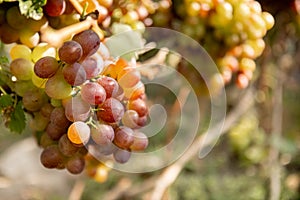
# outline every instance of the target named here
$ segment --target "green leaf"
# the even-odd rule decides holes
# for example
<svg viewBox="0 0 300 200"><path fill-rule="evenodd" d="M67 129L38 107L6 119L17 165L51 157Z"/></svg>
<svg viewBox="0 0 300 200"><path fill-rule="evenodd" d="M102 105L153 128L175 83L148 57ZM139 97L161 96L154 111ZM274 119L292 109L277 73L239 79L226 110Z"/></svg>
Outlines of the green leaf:
<svg viewBox="0 0 300 200"><path fill-rule="evenodd" d="M19 101L16 106L14 110L11 114L11 120L9 121L8 128L9 128L11 132L15 132L20 134L25 129L26 123L25 115L24 111L22 107L22 103L23 102Z"/></svg>
<svg viewBox="0 0 300 200"><path fill-rule="evenodd" d="M12 106L13 104L13 98L9 95L7 94L0 97L0 109L2 109L6 107Z"/></svg>

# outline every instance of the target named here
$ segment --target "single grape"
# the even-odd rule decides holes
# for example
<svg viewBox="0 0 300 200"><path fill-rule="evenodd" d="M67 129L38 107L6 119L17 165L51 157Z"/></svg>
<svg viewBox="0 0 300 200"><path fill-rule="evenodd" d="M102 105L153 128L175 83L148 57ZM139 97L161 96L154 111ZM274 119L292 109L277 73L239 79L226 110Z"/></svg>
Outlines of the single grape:
<svg viewBox="0 0 300 200"><path fill-rule="evenodd" d="M62 128L63 129L65 129L69 127L70 123L70 122L65 115L65 109L62 107L57 107L56 109L55 107L51 113L50 118L51 123L52 123Z"/></svg>
<svg viewBox="0 0 300 200"><path fill-rule="evenodd" d="M50 122L47 126L46 131L46 132L51 139L56 141L59 140L62 135L66 133L67 130L65 128L59 127L59 126L55 124Z"/></svg>
<svg viewBox="0 0 300 200"><path fill-rule="evenodd" d="M76 121L86 121L90 115L90 112L91 108L89 104L87 102L83 101L81 97L79 95L68 100L65 105L65 114L69 121L75 122Z"/></svg>
<svg viewBox="0 0 300 200"><path fill-rule="evenodd" d="M19 39L19 31L11 27L6 23L0 26L0 38L2 43L6 44L10 44L18 41Z"/></svg>
<svg viewBox="0 0 300 200"><path fill-rule="evenodd" d="M35 89L37 88L33 85L32 81L28 80L26 81L16 81L14 84L14 90L16 93L18 95L22 97L26 94L25 93L31 90Z"/></svg>
<svg viewBox="0 0 300 200"><path fill-rule="evenodd" d="M45 132L44 132L41 137L39 143L40 146L44 148L45 148L52 145L56 144L56 142L50 138L48 134Z"/></svg>
<svg viewBox="0 0 300 200"><path fill-rule="evenodd" d="M98 60L100 59L95 60L94 58L89 57L85 59L81 64L85 70L86 74L86 79L89 79L97 77L99 75L103 68L103 60Z"/></svg>
<svg viewBox="0 0 300 200"><path fill-rule="evenodd" d="M47 104L44 104L40 110L41 114L45 117L50 119L51 114L54 108L50 103L45 103Z"/></svg>
<svg viewBox="0 0 300 200"><path fill-rule="evenodd" d="M49 122L49 118L44 117L41 113L42 112L37 112L33 114L35 115L34 116L33 119L30 120L29 125L31 129L31 130L36 131L44 131L46 128Z"/></svg>
<svg viewBox="0 0 300 200"><path fill-rule="evenodd" d="M104 103L100 106L98 111L97 112L97 118L109 123L112 123L120 121L124 113L124 107L121 102L114 98L107 98Z"/></svg>
<svg viewBox="0 0 300 200"><path fill-rule="evenodd" d="M78 61L81 57L83 53L83 51L81 45L75 41L66 41L59 49L58 51L59 57L62 61L68 63L68 64L72 64Z"/></svg>
<svg viewBox="0 0 300 200"><path fill-rule="evenodd" d="M30 80L31 78L32 77L34 64L30 61L26 59L22 58L20 58L13 60L10 64L10 70L13 75L19 80Z"/></svg>
<svg viewBox="0 0 300 200"><path fill-rule="evenodd" d="M106 76L104 76L100 77L97 81L105 90L106 92L106 96L107 98L114 97L117 93L119 89L119 87L118 82L114 79L110 77Z"/></svg>
<svg viewBox="0 0 300 200"><path fill-rule="evenodd" d="M84 170L85 166L85 161L83 157L75 156L71 158L67 161L66 166L66 168L70 173L75 174L79 174Z"/></svg>
<svg viewBox="0 0 300 200"><path fill-rule="evenodd" d="M28 21L25 16L20 13L18 6L14 6L10 8L9 8L6 13L6 20L9 25L10 26L15 29L19 30L25 28L27 25Z"/></svg>
<svg viewBox="0 0 300 200"><path fill-rule="evenodd" d="M24 29L22 29L19 33L19 39L22 44L24 44L29 47L32 48L36 46L37 46L40 41L40 37L39 33L28 28Z"/></svg>
<svg viewBox="0 0 300 200"><path fill-rule="evenodd" d="M64 78L69 84L73 86L77 86L83 84L86 80L86 74L85 70L82 65L76 62L75 63L66 65L63 69L63 74Z"/></svg>
<svg viewBox="0 0 300 200"><path fill-rule="evenodd" d="M58 147L61 153L65 156L69 157L75 155L79 149L79 147L77 147L68 139L67 134L65 134L61 136L58 142Z"/></svg>
<svg viewBox="0 0 300 200"><path fill-rule="evenodd" d="M34 71L37 76L41 78L49 78L53 76L57 71L59 67L59 64L55 58L50 56L47 56L40 59L35 63L34 67Z"/></svg>
<svg viewBox="0 0 300 200"><path fill-rule="evenodd" d="M115 132L115 137L113 142L119 147L123 149L127 149L133 144L134 140L133 133L134 133L132 129L124 126L120 126Z"/></svg>
<svg viewBox="0 0 300 200"><path fill-rule="evenodd" d="M72 143L77 144L86 144L88 141L90 137L90 127L85 123L81 121L77 121L73 123L72 123L68 129L67 133L68 137L68 138Z"/></svg>
<svg viewBox="0 0 300 200"><path fill-rule="evenodd" d="M148 110L147 105L145 101L141 99L136 99L134 100L129 100L128 104L127 105L128 109L130 110L134 110L138 113L140 117L145 116L148 112Z"/></svg>
<svg viewBox="0 0 300 200"><path fill-rule="evenodd" d="M48 44L43 42L44 43L39 43L32 51L32 55L31 55L33 62L37 62L40 58L48 56L54 57L55 59L56 55L56 49Z"/></svg>
<svg viewBox="0 0 300 200"><path fill-rule="evenodd" d="M139 117L138 121L137 122L138 126L142 127L146 125L148 120L148 116L146 114L145 116Z"/></svg>
<svg viewBox="0 0 300 200"><path fill-rule="evenodd" d="M43 7L46 14L52 17L55 17L59 16L63 14L66 8L66 1L64 0L47 0L47 2L45 6Z"/></svg>
<svg viewBox="0 0 300 200"><path fill-rule="evenodd" d="M84 84L81 88L81 95L82 99L92 105L97 105L101 104L105 101L106 97L106 93L103 87L99 84L95 82L91 82Z"/></svg>
<svg viewBox="0 0 300 200"><path fill-rule="evenodd" d="M24 108L28 110L29 111L37 111L41 109L43 105L47 102L47 98L44 92L44 91L37 89L33 90L30 90L25 93L22 100Z"/></svg>
<svg viewBox="0 0 300 200"><path fill-rule="evenodd" d="M92 127L91 130L91 136L93 140L96 144L102 145L106 145L112 142L114 138L114 130L110 125L102 124L98 123L97 125L96 123L96 127Z"/></svg>
<svg viewBox="0 0 300 200"><path fill-rule="evenodd" d="M134 140L130 147L131 150L134 151L141 151L146 149L148 145L148 138L144 133L140 132L135 132L133 136L134 136Z"/></svg>
<svg viewBox="0 0 300 200"><path fill-rule="evenodd" d="M84 59L89 56L90 56L95 53L98 49L100 45L100 39L98 35L92 30L89 29L75 35L72 39L72 40L77 42L82 46L83 52L82 58Z"/></svg>
<svg viewBox="0 0 300 200"><path fill-rule="evenodd" d="M46 83L48 79L41 78L39 77L34 73L33 73L31 78L32 82L34 85L35 86L38 88L40 88L44 89L46 85Z"/></svg>
<svg viewBox="0 0 300 200"><path fill-rule="evenodd" d="M123 164L127 162L130 158L131 156L131 152L130 152L126 150L121 149L117 149L113 154L114 158L116 161L117 162Z"/></svg>
<svg viewBox="0 0 300 200"><path fill-rule="evenodd" d="M54 99L64 99L70 96L72 91L72 86L66 82L62 73L61 70L58 70L55 75L48 79L45 86L45 91L48 96Z"/></svg>
<svg viewBox="0 0 300 200"><path fill-rule="evenodd" d="M131 128L137 128L138 126L139 115L138 114L135 110L126 110L122 118L122 122L124 126Z"/></svg>
<svg viewBox="0 0 300 200"><path fill-rule="evenodd" d="M28 46L21 44L17 44L13 46L10 51L10 56L12 60L14 60L18 58L23 58L27 60L31 60L31 55L32 51L31 50Z"/></svg>
<svg viewBox="0 0 300 200"><path fill-rule="evenodd" d="M63 164L64 160L64 159L61 153L60 153L57 145L53 145L46 147L43 151L40 156L41 163L42 163L44 167L49 168L56 168L62 164Z"/></svg>
<svg viewBox="0 0 300 200"><path fill-rule="evenodd" d="M104 145L98 145L97 148L97 152L98 152L103 155L107 156L113 154L113 152L118 148L111 142L108 143Z"/></svg>
<svg viewBox="0 0 300 200"><path fill-rule="evenodd" d="M126 88L131 88L137 84L140 81L141 77L140 72L134 69L130 68L126 68L118 74L118 83L119 83L121 87Z"/></svg>

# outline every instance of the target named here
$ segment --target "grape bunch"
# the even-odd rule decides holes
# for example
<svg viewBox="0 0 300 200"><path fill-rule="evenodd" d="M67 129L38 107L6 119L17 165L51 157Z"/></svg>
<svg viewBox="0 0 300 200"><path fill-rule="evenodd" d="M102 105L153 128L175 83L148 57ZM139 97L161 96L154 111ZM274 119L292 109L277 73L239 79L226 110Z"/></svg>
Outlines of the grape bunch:
<svg viewBox="0 0 300 200"><path fill-rule="evenodd" d="M13 60L10 64L10 71L14 78L14 90L22 99L24 109L33 116L29 124L37 137L40 145L43 149L41 156L41 163L48 168L67 169L70 173L77 174L84 170L86 163L86 157L90 147L103 156L112 156L116 162L123 163L127 162L130 157L132 151L142 151L148 146L148 139L146 135L138 130L147 123L148 108L146 102L145 87L141 80L141 75L134 62L128 62L121 58L115 59L110 56L108 50L94 31L89 29L73 36L71 40L65 41L58 50L42 42L32 50L25 45L17 44L11 48L10 55Z"/></svg>
<svg viewBox="0 0 300 200"><path fill-rule="evenodd" d="M167 21L163 25L161 20L156 20L155 25L165 26L167 25L174 29L184 33L198 41L207 51L216 63L222 75L224 82L229 83L234 78L238 87L243 88L247 87L253 76L253 73L256 67L255 59L261 55L265 47L265 43L263 38L266 34L274 25L274 18L270 13L262 11L260 3L254 0L187 0L174 4L172 8L176 14L168 17L172 21ZM160 12L156 12L152 18L159 18Z"/></svg>

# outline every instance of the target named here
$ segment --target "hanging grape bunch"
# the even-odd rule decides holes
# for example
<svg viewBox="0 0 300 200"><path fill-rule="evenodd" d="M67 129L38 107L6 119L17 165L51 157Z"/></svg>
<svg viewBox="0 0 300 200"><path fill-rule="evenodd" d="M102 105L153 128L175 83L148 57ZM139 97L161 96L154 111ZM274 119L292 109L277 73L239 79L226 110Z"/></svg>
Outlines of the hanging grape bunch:
<svg viewBox="0 0 300 200"><path fill-rule="evenodd" d="M271 14L262 10L260 3L254 0L183 0L173 5L176 15L171 15L169 11L163 10L154 14L154 25L164 26L168 26L185 34L197 40L206 50L216 63L221 73L225 83L230 83L233 78L239 88L246 88L251 80L256 67L255 59L259 57L265 48L265 43L263 38L266 34L274 25L274 19ZM169 21L160 19L164 16L169 16Z"/></svg>

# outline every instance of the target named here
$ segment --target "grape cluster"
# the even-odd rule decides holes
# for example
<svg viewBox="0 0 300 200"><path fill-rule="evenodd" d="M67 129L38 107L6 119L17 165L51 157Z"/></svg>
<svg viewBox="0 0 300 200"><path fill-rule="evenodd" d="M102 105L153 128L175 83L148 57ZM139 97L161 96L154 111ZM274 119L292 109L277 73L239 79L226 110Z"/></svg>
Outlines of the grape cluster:
<svg viewBox="0 0 300 200"><path fill-rule="evenodd" d="M30 126L39 138L39 144L44 148L41 154L41 163L48 168L67 169L70 173L77 174L84 170L86 163L86 156L89 148L96 149L101 155L106 156L112 155L117 162L124 163L130 158L131 152L144 150L148 144L148 137L138 129L147 123L148 108L146 102L145 88L141 80L141 75L134 62L130 63L121 58L117 59L110 57L109 52L96 33L89 29L73 36L71 40L67 41L57 50L45 43L41 43L32 50L25 45L17 44L11 48L10 55L13 60L10 64L10 70L14 78L14 90L22 99L24 109L33 115Z"/></svg>
<svg viewBox="0 0 300 200"><path fill-rule="evenodd" d="M269 29L273 27L274 23L274 19L270 13L262 11L260 3L254 0L186 0L173 5L177 20L173 20L170 15L171 22L167 21L171 27L188 35L197 40L207 51L215 61L221 72L225 83L229 83L234 78L238 87L243 88L247 87L253 76L253 73L256 67L255 59L261 55L265 47L265 43L263 39ZM156 25L162 25L162 20L157 20ZM154 16L154 19L162 13L157 12Z"/></svg>

